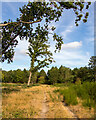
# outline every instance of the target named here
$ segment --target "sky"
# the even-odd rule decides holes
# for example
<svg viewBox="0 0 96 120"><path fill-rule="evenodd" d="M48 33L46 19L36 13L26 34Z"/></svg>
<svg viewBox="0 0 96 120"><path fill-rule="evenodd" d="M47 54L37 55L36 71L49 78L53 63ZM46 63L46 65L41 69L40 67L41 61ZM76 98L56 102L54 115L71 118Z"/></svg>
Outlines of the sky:
<svg viewBox="0 0 96 120"><path fill-rule="evenodd" d="M72 69L77 67L78 68L83 67L88 65L88 60L89 62L90 57L94 55L94 4L93 2L89 9L89 15L87 23L80 22L78 27L75 26L75 16L73 11L71 10L64 10L59 22L52 22L50 26L50 27L54 25L56 28L55 32L63 37L63 41L64 43L60 52L54 53L54 47L55 43L52 41L52 37L51 35L49 36L51 45L50 50L52 51L54 60L55 60L55 63L52 63L47 69L45 66L44 70L46 71L52 67L53 66L57 66L58 68L62 65L66 67L70 67ZM2 69L5 70L14 70L19 69L23 70L25 67L28 71L30 68L30 58L26 53L26 52L28 48L28 43L26 40L22 40L22 41L17 38L19 42L16 48L15 49L15 53L13 61L13 63L9 64L8 65L6 60L3 64L2 62ZM2 5L2 21L7 21L8 19L12 19L14 22L16 18L19 17L20 12L19 11L19 7L21 7L25 4L28 4L25 2L7 2L3 1L1 7Z"/></svg>

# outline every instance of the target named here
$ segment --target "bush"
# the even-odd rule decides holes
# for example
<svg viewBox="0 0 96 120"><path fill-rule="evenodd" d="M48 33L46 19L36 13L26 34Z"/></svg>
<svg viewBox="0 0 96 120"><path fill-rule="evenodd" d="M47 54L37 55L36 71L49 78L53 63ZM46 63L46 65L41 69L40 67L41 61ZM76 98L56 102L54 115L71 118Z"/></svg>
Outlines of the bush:
<svg viewBox="0 0 96 120"><path fill-rule="evenodd" d="M39 83L44 84L45 83L45 79L44 76L40 76L40 78L38 78L39 82Z"/></svg>
<svg viewBox="0 0 96 120"><path fill-rule="evenodd" d="M75 84L78 84L76 85L81 84L81 79L79 78L77 78L75 82Z"/></svg>
<svg viewBox="0 0 96 120"><path fill-rule="evenodd" d="M94 101L92 99L88 98L89 99L85 99L82 104L84 107L89 107L91 110L91 107L95 107Z"/></svg>
<svg viewBox="0 0 96 120"><path fill-rule="evenodd" d="M75 90L71 88L72 89L68 88L70 89L65 89L63 92L63 99L66 104L68 105L72 104L70 105L76 105L78 103L77 100L77 96Z"/></svg>
<svg viewBox="0 0 96 120"><path fill-rule="evenodd" d="M63 94L63 99L66 104L68 105L73 104L71 105L75 105L79 102L77 102L77 97L81 98L83 100L82 104L84 105L82 106L86 106L90 108L93 107L95 108L96 102L96 83L94 82L85 82L82 84L72 84L68 86L67 86L67 89L62 88L64 87L60 87L61 88L54 91L55 92L59 92L62 96ZM65 87L66 87L66 86L63 86Z"/></svg>
<svg viewBox="0 0 96 120"><path fill-rule="evenodd" d="M78 103L77 100L77 96L75 90L73 88L70 88L66 89L60 89L53 91L55 92L59 92L62 96L63 94L63 100L66 104L67 105L76 105Z"/></svg>
<svg viewBox="0 0 96 120"><path fill-rule="evenodd" d="M85 106L91 107L95 107L96 101L96 83L92 82L85 82L81 85L75 85L73 86L76 91L77 95L77 96L84 100L82 104Z"/></svg>

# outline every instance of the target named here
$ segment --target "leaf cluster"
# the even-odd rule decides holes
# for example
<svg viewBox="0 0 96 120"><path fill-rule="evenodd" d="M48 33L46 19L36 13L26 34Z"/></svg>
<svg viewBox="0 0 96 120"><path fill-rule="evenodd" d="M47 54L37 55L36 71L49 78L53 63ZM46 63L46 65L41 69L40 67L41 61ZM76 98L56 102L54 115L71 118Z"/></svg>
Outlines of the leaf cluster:
<svg viewBox="0 0 96 120"><path fill-rule="evenodd" d="M31 59L31 67L30 69L32 73L33 73L40 69L41 68L46 66L47 68L49 64L53 62L52 54L49 49L50 46L48 42L48 33L45 29L44 30L42 26L41 28L39 23L38 26L37 26L35 31L32 35L32 37L30 37L29 42L30 43L28 49L28 53Z"/></svg>
<svg viewBox="0 0 96 120"><path fill-rule="evenodd" d="M34 26L32 26L36 23L40 22L44 22L46 27L46 34L49 34L49 29L48 27L51 22L54 21L56 22L59 21L59 20L62 15L62 11L63 13L64 9L71 9L75 12L76 16L76 18L75 23L77 27L78 25L78 20L79 22L84 15L85 15L85 19L84 17L83 22L87 22L87 19L89 14L88 12L84 13L84 5L86 10L88 9L91 3L90 2L86 3L82 2L28 2L28 4L23 6L22 8L19 8L20 14L19 18L16 19L14 23L12 20L5 21L4 23L0 24L2 27L2 61L3 63L6 59L8 62L9 63L13 61L14 52L14 48L17 46L18 42L17 38L18 36L21 40L24 39L25 39L29 41L33 37L32 34ZM56 51L57 49L59 50L61 49L62 41L62 37L60 37L54 33L53 36L53 37L56 42ZM55 27L52 27L52 31L56 30L55 29ZM43 25L39 25L42 26L43 28Z"/></svg>

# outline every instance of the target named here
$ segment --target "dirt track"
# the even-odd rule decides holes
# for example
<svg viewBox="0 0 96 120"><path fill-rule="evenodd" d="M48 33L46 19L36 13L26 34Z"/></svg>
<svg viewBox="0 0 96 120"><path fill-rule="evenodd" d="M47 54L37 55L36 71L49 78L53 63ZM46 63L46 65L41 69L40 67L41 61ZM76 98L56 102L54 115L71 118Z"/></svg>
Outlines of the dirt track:
<svg viewBox="0 0 96 120"><path fill-rule="evenodd" d="M33 103L35 104L34 107L34 108L38 108L36 107L39 106L38 113L38 114L33 117L36 118L77 118L75 114L72 112L71 112L69 108L65 106L64 105L59 99L58 101L58 96L54 93L53 92L54 89L57 89L55 88L53 88L47 85L42 85L40 86L34 87L27 90L26 88L26 91L32 91L30 90L35 91L39 91L39 93L37 97L34 95L34 99L32 99L32 103ZM35 103L33 102L35 101Z"/></svg>
<svg viewBox="0 0 96 120"><path fill-rule="evenodd" d="M78 118L76 119L81 118L88 117L88 116L90 112L85 113L84 112L86 112L85 109L78 107L78 105L75 107L76 111L75 113L74 110L70 109L70 107L64 105L64 103L62 101L62 97L58 97L58 94L54 93L53 90L57 89L56 87L52 87L48 85L41 85L39 86L34 86L30 88L26 89L22 89L18 92L16 93L14 92L8 95L7 98L3 99L3 103L2 107L5 119L6 118L14 118L14 116L18 118ZM73 108L72 105L71 108ZM83 111L84 114L82 114Z"/></svg>

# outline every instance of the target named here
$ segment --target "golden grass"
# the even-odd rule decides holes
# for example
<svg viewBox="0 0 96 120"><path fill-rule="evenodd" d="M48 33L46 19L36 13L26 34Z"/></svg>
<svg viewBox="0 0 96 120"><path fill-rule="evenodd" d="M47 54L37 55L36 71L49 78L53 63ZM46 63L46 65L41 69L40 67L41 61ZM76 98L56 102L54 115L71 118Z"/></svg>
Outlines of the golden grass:
<svg viewBox="0 0 96 120"><path fill-rule="evenodd" d="M53 92L56 88L57 90L57 87L51 88L51 90L49 86L49 89L47 93L47 98L48 112L46 117L49 118L74 118L73 114L70 112L69 114L69 112L66 108L66 106L65 108L61 101L61 98L58 98L58 95Z"/></svg>
<svg viewBox="0 0 96 120"><path fill-rule="evenodd" d="M34 87L31 88L27 89L23 89L19 92L12 92L11 94L7 95L7 100L6 97L3 97L2 107L3 117L4 118L32 118L37 115L38 115L38 111L40 111L41 105L42 95L40 91L39 93L39 90L40 88L37 89L36 86L34 90Z"/></svg>
<svg viewBox="0 0 96 120"><path fill-rule="evenodd" d="M86 117L90 118L93 114L94 111L93 110L89 111L89 110L83 107L82 106L81 102L79 99L79 104L75 106L69 106L71 107L65 106L63 105L62 100L62 96L59 95L59 94L52 92L56 89L59 89L56 87L51 87L48 85L41 85L39 86L35 86L27 88L26 89L20 88L20 91L14 92L16 91L14 91L9 94L3 93L2 102L2 110L3 118L44 118L42 117L49 118L74 118L74 114L69 110L71 110L80 118L86 118ZM47 112L45 112L43 110L44 108ZM17 87L15 86L15 88L19 88ZM44 99L45 97L46 99L46 100Z"/></svg>
<svg viewBox="0 0 96 120"><path fill-rule="evenodd" d="M71 105L70 108L79 118L90 118L94 117L94 109L93 108L89 109L88 107L83 107L82 104L83 101L79 98L77 98L78 102L78 104L74 106Z"/></svg>

